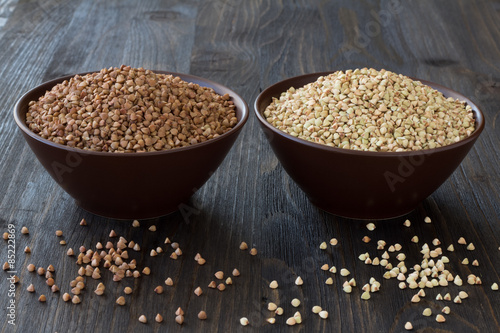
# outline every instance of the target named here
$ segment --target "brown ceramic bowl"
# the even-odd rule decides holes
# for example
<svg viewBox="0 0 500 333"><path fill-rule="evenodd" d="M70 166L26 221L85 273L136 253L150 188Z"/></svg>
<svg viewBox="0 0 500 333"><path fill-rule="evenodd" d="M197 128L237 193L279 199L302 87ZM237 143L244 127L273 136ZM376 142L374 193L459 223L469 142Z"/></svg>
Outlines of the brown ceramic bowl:
<svg viewBox="0 0 500 333"><path fill-rule="evenodd" d="M15 120L28 144L46 170L63 189L76 200L77 204L86 210L98 215L120 219L143 219L163 216L175 211L193 195L196 190L202 186L217 169L234 143L248 118L249 110L245 101L233 91L222 85L206 79L190 75L160 71L156 73L172 74L186 81L213 88L219 94L229 94L236 107L237 125L231 130L216 138L195 145L157 152L135 153L117 153L88 151L54 143L33 133L25 124L26 114L29 102L37 99L56 84L75 76L71 75L46 82L30 90L20 98L14 109Z"/></svg>
<svg viewBox="0 0 500 333"><path fill-rule="evenodd" d="M484 128L484 117L478 107L467 98L454 91L435 83L419 80L448 96L467 102L473 109L476 121L476 129L471 136L457 143L438 148L413 152L367 152L331 147L314 143L294 137L275 128L264 119L263 113L274 97L279 97L281 93L292 87L298 88L332 72L321 72L290 78L272 85L260 93L254 104L254 111L267 138L274 152L288 174L306 194L312 203L321 209L333 214L349 218L364 219L387 219L403 215L413 210L421 202L438 188L453 173L472 147Z"/></svg>

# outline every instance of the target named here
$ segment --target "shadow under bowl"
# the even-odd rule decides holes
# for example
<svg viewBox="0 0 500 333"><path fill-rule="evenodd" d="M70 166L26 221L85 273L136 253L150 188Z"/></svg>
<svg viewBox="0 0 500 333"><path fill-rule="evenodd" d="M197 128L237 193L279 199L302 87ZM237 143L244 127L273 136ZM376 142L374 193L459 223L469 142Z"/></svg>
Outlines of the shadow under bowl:
<svg viewBox="0 0 500 333"><path fill-rule="evenodd" d="M290 78L279 82L262 91L255 100L254 111L264 133L275 154L287 173L304 192L312 203L319 208L334 215L356 219L389 219L409 213L421 202L441 186L460 164L479 137L485 126L484 116L478 107L463 95L436 83L415 79L441 92L446 96L466 102L473 110L476 122L476 129L469 137L454 144L433 149L405 152L376 152L358 151L327 146L300 139L279 130L266 121L263 113L274 97L277 98L291 87L298 88L333 72L320 72Z"/></svg>
<svg viewBox="0 0 500 333"><path fill-rule="evenodd" d="M183 80L211 88L220 95L229 94L235 105L238 122L232 129L216 138L190 146L155 152L133 153L118 153L90 151L66 146L42 138L30 130L25 123L29 102L36 100L55 85L74 76L70 75L43 83L24 94L17 102L14 109L14 118L25 139L39 161L56 182L73 198L80 207L94 214L106 217L120 219L144 219L153 218L169 214L181 208L189 199L210 177L218 168L233 145L248 118L249 110L245 101L232 90L218 83L192 75L162 71L154 72L178 76Z"/></svg>

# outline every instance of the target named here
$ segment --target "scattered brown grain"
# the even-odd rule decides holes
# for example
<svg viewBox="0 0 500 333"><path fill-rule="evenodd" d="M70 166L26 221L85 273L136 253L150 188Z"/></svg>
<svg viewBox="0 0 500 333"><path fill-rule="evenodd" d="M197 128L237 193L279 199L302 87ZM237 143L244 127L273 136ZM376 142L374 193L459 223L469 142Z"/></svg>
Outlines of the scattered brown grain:
<svg viewBox="0 0 500 333"><path fill-rule="evenodd" d="M199 312L197 316L198 316L198 319L202 320L206 320L207 318L207 316L206 312L202 310L202 311Z"/></svg>
<svg viewBox="0 0 500 333"><path fill-rule="evenodd" d="M51 287L53 286L55 282L53 278L49 278L46 280L46 284L50 287Z"/></svg>
<svg viewBox="0 0 500 333"><path fill-rule="evenodd" d="M184 321L184 316L182 315L177 315L175 318L175 322L180 325L182 325Z"/></svg>

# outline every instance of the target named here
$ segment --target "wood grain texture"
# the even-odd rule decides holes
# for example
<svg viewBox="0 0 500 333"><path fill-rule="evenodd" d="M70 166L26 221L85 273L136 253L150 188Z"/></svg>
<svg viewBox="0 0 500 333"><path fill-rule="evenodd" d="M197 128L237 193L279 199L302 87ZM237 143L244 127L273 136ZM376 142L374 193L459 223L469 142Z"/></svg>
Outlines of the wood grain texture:
<svg viewBox="0 0 500 333"><path fill-rule="evenodd" d="M412 321L415 331L500 332L500 292L490 290L491 283L500 283L500 1L422 1L411 3L400 1L199 1L17 1L0 2L0 13L6 13L3 7L15 5L0 31L0 231L5 232L10 224L15 226L17 271L20 281L15 290L16 327L7 323L8 291L7 272L0 272L0 332L275 332L403 332L405 322ZM368 232L365 222L330 215L312 206L304 194L283 170L252 115L228 156L206 184L195 193L185 210L157 219L141 221L141 228L131 228L131 221L118 221L92 215L79 208L45 172L19 134L12 116L12 107L22 94L39 83L66 74L89 71L120 64L199 75L231 87L252 106L259 92L282 79L311 72L366 67L382 68L443 84L471 98L485 111L486 129L464 161L446 182L411 213L393 220L375 221L377 228ZM384 267L364 265L357 257L367 251L372 258L383 254L375 248L377 240L402 244L408 268L421 261L420 246L438 237L444 250L452 243L457 251L444 253L451 259L446 268L462 277L464 285L426 289L426 295L418 305L410 302L417 290L399 290L397 279L383 280ZM101 280L107 287L103 297L92 293L99 281L88 278L81 304L64 303L61 297L77 274L78 264L64 253L68 248L95 247L96 242L108 242L110 230L141 245L141 252L129 251L140 267L150 266L152 275L112 282L112 274L104 269ZM45 279L27 271L29 262L39 267L56 266L55 280L62 292L53 294L45 284ZM242 273L222 292L207 287L217 270L229 275L235 267ZM372 277L381 282L381 290L368 301L361 300L361 288ZM470 295L462 304L434 300L438 293L456 296L463 289ZM264 320L274 315L266 309L271 300L284 308L285 312L272 326ZM166 237L179 243L184 254L175 261L168 257L173 250L163 243ZM323 263L350 270L349 278L320 270ZM134 288L124 307L114 304L126 285ZM299 310L304 323L288 328L285 320ZM447 304L452 310L445 323L436 323L435 316ZM343 282L354 277L358 283L350 295L342 291ZM313 305L320 305L330 313L326 321L311 312ZM472 273L482 278L483 286L468 286L466 276ZM179 306L186 312L184 325L176 325L174 312ZM258 249L257 257L237 248L242 241ZM340 244L320 251L319 244L336 236ZM475 245L476 251L468 251L456 241L462 236ZM8 259L7 241L0 244L1 264ZM167 251L153 258L148 252L160 245ZM479 267L459 263L465 258L479 260ZM198 252L208 261L201 267L193 259ZM63 230L67 246L60 246L57 230ZM195 317L200 310L206 310L209 319L201 321ZM244 316L250 319L251 325L243 328L238 322ZM294 297L303 301L297 310L289 304ZM306 283L298 288L293 282L300 275ZM152 291L160 284L166 289L160 296ZM41 293L48 297L45 305L36 301ZM280 288L272 290L267 285L277 279ZM432 317L423 317L422 310L431 307ZM157 312L165 318L161 324L153 321ZM147 325L137 321L141 314L148 316ZM167 277L173 278L174 287L163 285ZM30 235L21 235L21 226L28 226ZM25 290L31 282L37 291L32 294ZM406 218L413 222L409 229L401 225ZM421 239L418 245L409 241L415 234ZM193 293L198 285L204 290L200 297ZM370 244L360 241L366 234L372 238ZM25 246L31 246L32 254L22 253ZM77 224L84 217L88 222L87 227ZM333 285L325 285L326 278L333 277ZM423 222L425 215L432 218L430 225ZM156 233L147 229L156 224Z"/></svg>

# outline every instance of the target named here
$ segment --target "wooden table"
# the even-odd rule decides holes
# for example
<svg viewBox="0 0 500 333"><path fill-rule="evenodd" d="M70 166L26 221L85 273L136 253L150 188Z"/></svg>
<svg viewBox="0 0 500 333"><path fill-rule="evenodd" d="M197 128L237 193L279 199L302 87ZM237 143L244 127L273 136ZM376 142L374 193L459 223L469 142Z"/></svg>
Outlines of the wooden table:
<svg viewBox="0 0 500 333"><path fill-rule="evenodd" d="M116 1L0 1L0 102L0 226L3 234L11 225L15 230L15 269L20 280L10 297L7 271L0 273L1 332L161 332L168 331L233 332L282 331L325 332L401 332L409 320L416 331L500 332L500 291L491 291L491 284L500 282L500 29L500 1L347 1ZM119 221L95 216L79 208L42 168L16 128L11 111L20 95L43 81L68 74L122 65L200 75L231 87L252 106L257 94L269 85L286 78L310 72L366 67L381 68L440 83L470 97L485 112L486 130L455 173L440 188L408 215L385 221L374 221L376 230L368 231L365 222L330 215L312 206L303 193L287 175L270 148L253 115L218 171L190 200L188 214L175 213L155 220L141 221L140 228L133 228L130 221ZM357 256L366 252L381 259L382 251L375 250L377 240L402 244L408 268L422 260L421 247L425 242L432 248L434 238L440 239L443 252L449 259L446 268L463 279L464 284L427 289L419 304L410 302L419 289L398 289L398 279L383 279L384 268L363 263ZM70 247L77 251L81 245L94 249L97 242L107 243L110 230L141 245L141 252L129 251L140 269L149 265L152 274L113 283L112 274L103 268L100 281L87 277L80 304L64 303L62 294L70 291L70 281L76 278L79 266L65 253ZM43 277L26 270L29 263L39 267L55 266L54 278L61 292L51 293ZM219 269L229 276L235 267L242 273L223 291L207 288ZM366 301L361 299L363 285L373 276L382 286ZM180 244L183 254L175 261L168 257L173 250L163 243L166 237ZM461 289L470 295L462 304L435 299L438 294L456 297ZM284 322L299 310L303 323L289 328ZM270 301L283 307L285 314L279 317L266 309ZM349 295L342 290L342 284L353 277L358 282ZM443 324L434 320L445 305L452 310ZM330 313L326 321L310 311L316 304ZM256 257L238 248L242 240L258 250ZM7 241L1 241L0 253L2 265L9 253ZM173 320L178 306L185 312L182 327ZM336 237L340 244L321 250L318 245ZM483 285L469 285L466 281L469 274L479 276ZM9 325L10 301L15 302L15 326ZM93 293L99 281L107 285L103 297ZM475 245L474 252L457 243L460 237ZM149 251L159 245L166 251L152 258ZM320 269L323 264L338 268L336 275ZM202 267L194 261L197 252L207 260ZM127 299L124 307L114 303L121 294ZM289 303L297 297L302 303L296 310ZM208 318L202 321L197 318L198 311L205 310ZM340 268L350 269L351 276L340 277ZM248 317L250 326L240 326L240 317ZM165 288L163 295L153 292L158 284ZM299 288L294 282L298 275L305 281ZM163 282L169 276L175 284L169 288ZM267 286L274 279L280 286L273 290ZM432 310L430 318L421 314L426 307ZM127 285L134 290L129 296L122 292ZM200 297L193 293L198 285L204 291ZM155 314L163 315L163 323L155 323ZM149 319L146 325L137 320L143 314ZM45 304L37 301L41 294L48 296ZM277 317L274 326L266 322L268 317ZM365 235L373 239L368 244L360 241ZM20 232L24 225L30 230L28 236ZM406 218L412 222L409 228L402 226ZM329 276L334 280L332 286L324 283ZM63 230L63 237L56 237L55 230ZM35 293L25 291L33 283ZM419 244L409 241L417 234ZM454 253L445 249L453 243ZM88 226L78 225L83 217ZM22 252L27 245L32 254ZM156 233L147 229L155 224ZM467 257L470 265L460 263ZM433 221L424 223L426 215Z"/></svg>

